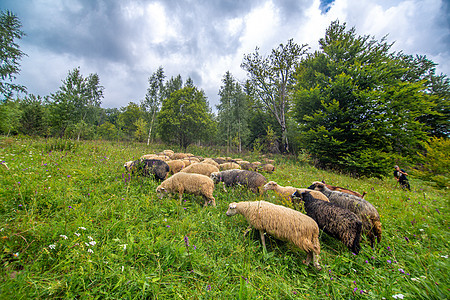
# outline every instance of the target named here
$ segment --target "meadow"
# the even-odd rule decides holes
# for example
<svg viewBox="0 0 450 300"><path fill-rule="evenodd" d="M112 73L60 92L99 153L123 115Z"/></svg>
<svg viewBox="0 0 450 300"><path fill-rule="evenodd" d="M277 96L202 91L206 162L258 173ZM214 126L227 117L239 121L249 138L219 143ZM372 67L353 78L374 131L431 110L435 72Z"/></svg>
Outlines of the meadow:
<svg viewBox="0 0 450 300"><path fill-rule="evenodd" d="M302 264L306 254L287 243L266 236L267 251L263 251L258 233L254 230L244 236L248 224L242 216L227 217L225 213L230 202L264 200L287 205L271 191L260 196L239 188L225 192L217 186L214 193L217 207L203 207L203 198L185 195L181 204L176 197L159 199L154 192L159 182L150 178L131 177L123 167L123 162L166 149L180 150L166 145L91 141L78 142L69 140L2 137L0 141L0 160L6 162L9 168L0 165L0 227L1 255L0 299L380 299L449 299L449 193L410 176L411 192L401 190L394 179L354 178L341 174L319 170L292 157L274 156L276 172L264 176L283 185L307 187L314 181L321 180L361 192L368 191L365 199L374 204L381 216L383 231L382 241L372 249L364 236L360 254L354 255L341 243L320 232L322 271ZM225 156L219 150L191 146L186 151L206 157ZM262 159L258 152L244 155L228 155L253 161Z"/></svg>

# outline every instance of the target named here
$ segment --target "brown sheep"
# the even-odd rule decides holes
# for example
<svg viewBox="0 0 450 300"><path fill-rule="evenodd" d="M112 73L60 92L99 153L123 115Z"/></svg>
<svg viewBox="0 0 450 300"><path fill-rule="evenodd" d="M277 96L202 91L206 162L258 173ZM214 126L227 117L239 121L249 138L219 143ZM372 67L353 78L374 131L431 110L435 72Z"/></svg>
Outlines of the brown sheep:
<svg viewBox="0 0 450 300"><path fill-rule="evenodd" d="M323 182L314 181L313 184L318 183L322 183L329 189L333 191L338 191L354 195L361 198L365 198L363 197L368 193L364 191L362 195L359 193L355 191L350 190L342 187L329 185L322 181Z"/></svg>
<svg viewBox="0 0 450 300"><path fill-rule="evenodd" d="M315 267L319 270L321 269L318 261L320 252L319 234L319 230L318 226L314 220L298 211L282 206L273 204L265 201L246 201L248 202L230 203L226 215L231 216L238 214L243 215L250 225L259 231L263 247L265 249L265 242L264 231L278 239L290 242L307 253L307 258L304 262L307 266L312 260Z"/></svg>
<svg viewBox="0 0 450 300"><path fill-rule="evenodd" d="M162 182L155 190L161 199L165 194L170 193L178 193L180 202L181 204L183 193L198 195L202 195L205 200L204 206L211 202L213 206L216 206L215 199L213 196L214 186L214 182L207 176L199 174L189 173L185 173L179 172L170 177Z"/></svg>

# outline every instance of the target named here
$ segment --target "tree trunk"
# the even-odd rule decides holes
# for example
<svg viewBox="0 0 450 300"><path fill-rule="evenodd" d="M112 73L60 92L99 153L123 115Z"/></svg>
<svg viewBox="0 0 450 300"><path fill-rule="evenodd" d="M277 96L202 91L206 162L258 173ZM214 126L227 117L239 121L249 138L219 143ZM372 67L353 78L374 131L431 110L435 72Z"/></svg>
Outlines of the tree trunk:
<svg viewBox="0 0 450 300"><path fill-rule="evenodd" d="M155 117L156 111L156 109L153 113L151 122L150 126L149 131L147 142L147 146L148 146L150 142L152 129Z"/></svg>

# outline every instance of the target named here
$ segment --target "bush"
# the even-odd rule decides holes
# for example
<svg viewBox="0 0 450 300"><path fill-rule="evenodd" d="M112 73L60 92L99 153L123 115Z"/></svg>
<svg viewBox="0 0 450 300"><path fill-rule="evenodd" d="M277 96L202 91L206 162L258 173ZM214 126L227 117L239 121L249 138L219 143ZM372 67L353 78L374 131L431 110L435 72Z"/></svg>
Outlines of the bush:
<svg viewBox="0 0 450 300"><path fill-rule="evenodd" d="M450 164L450 139L446 138L439 138L433 137L428 143L424 145L426 152L425 154L418 153L419 160L419 164L417 168L414 172L414 175L421 179L433 182L438 188L449 188L450 184L449 176Z"/></svg>

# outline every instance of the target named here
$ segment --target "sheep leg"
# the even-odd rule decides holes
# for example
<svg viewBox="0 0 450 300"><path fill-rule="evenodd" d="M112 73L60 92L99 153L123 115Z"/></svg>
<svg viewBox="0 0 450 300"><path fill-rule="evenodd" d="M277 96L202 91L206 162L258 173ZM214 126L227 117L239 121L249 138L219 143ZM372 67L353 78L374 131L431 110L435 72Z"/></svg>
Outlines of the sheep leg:
<svg viewBox="0 0 450 300"><path fill-rule="evenodd" d="M320 265L319 264L318 259L319 261L319 257L316 253L312 252L313 262L314 265L316 269L320 271L322 269Z"/></svg>
<svg viewBox="0 0 450 300"><path fill-rule="evenodd" d="M259 230L262 243L264 251L265 250L266 250L265 240L264 231L265 230Z"/></svg>
<svg viewBox="0 0 450 300"><path fill-rule="evenodd" d="M250 224L244 233L244 238L248 232L252 230L252 228Z"/></svg>
<svg viewBox="0 0 450 300"><path fill-rule="evenodd" d="M309 265L313 257L312 251L308 251L310 252L307 252L307 256L305 261L304 259L303 262L307 267Z"/></svg>

